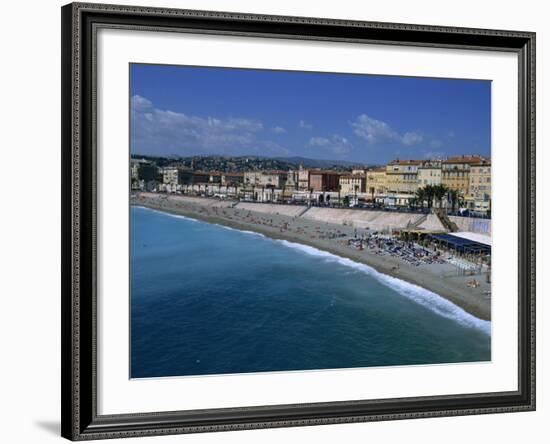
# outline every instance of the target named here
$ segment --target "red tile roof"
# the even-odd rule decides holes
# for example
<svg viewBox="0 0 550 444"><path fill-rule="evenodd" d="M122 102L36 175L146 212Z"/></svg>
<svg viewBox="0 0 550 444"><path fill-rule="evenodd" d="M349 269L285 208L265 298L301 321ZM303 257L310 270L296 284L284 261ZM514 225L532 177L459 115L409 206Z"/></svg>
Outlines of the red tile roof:
<svg viewBox="0 0 550 444"><path fill-rule="evenodd" d="M387 165L418 165L422 164L422 161L420 160L412 160L414 159L408 160L401 160L397 159L392 161Z"/></svg>
<svg viewBox="0 0 550 444"><path fill-rule="evenodd" d="M442 162L442 163L447 164L457 164L466 163L470 164L475 163L480 163L486 160L486 159L480 156L473 155L469 155L467 156L456 156L450 157Z"/></svg>

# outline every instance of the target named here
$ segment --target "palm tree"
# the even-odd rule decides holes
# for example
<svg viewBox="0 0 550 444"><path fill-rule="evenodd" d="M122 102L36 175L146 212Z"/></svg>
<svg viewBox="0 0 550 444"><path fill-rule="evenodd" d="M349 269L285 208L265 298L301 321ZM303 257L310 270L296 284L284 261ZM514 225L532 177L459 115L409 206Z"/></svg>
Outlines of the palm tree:
<svg viewBox="0 0 550 444"><path fill-rule="evenodd" d="M428 184L423 188L425 195L425 197L428 203L428 209L432 209L431 208L433 204L434 194L434 185Z"/></svg>
<svg viewBox="0 0 550 444"><path fill-rule="evenodd" d="M439 184L440 185L436 185L433 187L434 197L438 200L440 209L442 206L442 202L443 198L447 193L449 190L445 185Z"/></svg>
<svg viewBox="0 0 550 444"><path fill-rule="evenodd" d="M456 205L458 202L460 197L458 192L456 189L452 189L448 191L451 202L452 211L454 212L456 207Z"/></svg>
<svg viewBox="0 0 550 444"><path fill-rule="evenodd" d="M426 191L424 188L421 188L417 189L415 194L416 196L416 200L419 204L420 202L420 208L423 209L424 203L424 201L426 197Z"/></svg>
<svg viewBox="0 0 550 444"><path fill-rule="evenodd" d="M466 205L466 201L463 195L461 193L458 198L458 204L459 208L464 208Z"/></svg>

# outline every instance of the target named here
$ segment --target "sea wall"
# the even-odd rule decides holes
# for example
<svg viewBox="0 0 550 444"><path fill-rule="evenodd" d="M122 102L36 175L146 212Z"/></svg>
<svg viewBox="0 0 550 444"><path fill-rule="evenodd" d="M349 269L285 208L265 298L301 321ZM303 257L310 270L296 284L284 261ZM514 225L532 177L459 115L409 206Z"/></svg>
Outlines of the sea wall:
<svg viewBox="0 0 550 444"><path fill-rule="evenodd" d="M457 225L459 230L457 231L462 231L478 233L490 236L491 234L491 219L483 219L466 217L454 216L449 216L449 219Z"/></svg>
<svg viewBox="0 0 550 444"><path fill-rule="evenodd" d="M351 226L357 228L379 230L388 230L406 228L418 224L416 228L432 231L446 231L436 214L430 214L425 217L421 214L381 211L318 207L307 207L299 205L290 205L232 201L177 195L150 193L139 193L144 197L160 201L170 202L176 205L184 203L203 207L220 208L234 207L238 209L266 214L279 215L291 217L299 217L321 223L328 223ZM459 231L472 232L491 236L491 220L465 217L449 216L449 219L457 225Z"/></svg>
<svg viewBox="0 0 550 444"><path fill-rule="evenodd" d="M224 208L233 206L235 203L234 201L213 199L209 199L197 197L185 196L173 194L166 194L142 192L139 195L149 199L160 201L169 202L177 205L178 203L195 205L205 207L214 208L212 207Z"/></svg>
<svg viewBox="0 0 550 444"><path fill-rule="evenodd" d="M304 218L321 222L326 222L336 224L353 226L359 228L366 228L378 230L393 229L404 228L419 221L423 215L408 213L404 213L377 211L370 211L313 207L306 212L301 216Z"/></svg>
<svg viewBox="0 0 550 444"><path fill-rule="evenodd" d="M269 214L277 214L292 217L296 217L301 215L306 209L304 206L294 205L286 205L272 204L260 203L240 202L234 208L241 209L251 211L259 212Z"/></svg>

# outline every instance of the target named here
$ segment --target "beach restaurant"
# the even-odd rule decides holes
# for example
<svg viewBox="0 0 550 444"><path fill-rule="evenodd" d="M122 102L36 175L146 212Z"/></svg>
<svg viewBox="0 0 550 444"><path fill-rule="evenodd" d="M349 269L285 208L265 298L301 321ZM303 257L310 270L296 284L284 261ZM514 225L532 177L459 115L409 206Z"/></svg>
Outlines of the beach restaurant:
<svg viewBox="0 0 550 444"><path fill-rule="evenodd" d="M481 239L474 239L457 234L441 233L433 233L426 236L429 240L430 239L444 247L450 249L466 254L480 254L491 255L491 244Z"/></svg>

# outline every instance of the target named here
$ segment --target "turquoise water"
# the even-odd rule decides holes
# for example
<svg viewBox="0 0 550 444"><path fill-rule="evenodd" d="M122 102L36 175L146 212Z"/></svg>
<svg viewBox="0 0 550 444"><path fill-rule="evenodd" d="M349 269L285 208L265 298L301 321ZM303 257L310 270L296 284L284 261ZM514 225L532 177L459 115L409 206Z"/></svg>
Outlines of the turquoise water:
<svg viewBox="0 0 550 444"><path fill-rule="evenodd" d="M308 247L138 207L131 207L131 378L340 368L484 361L490 360L490 323L473 317L433 293L379 273L369 267Z"/></svg>

